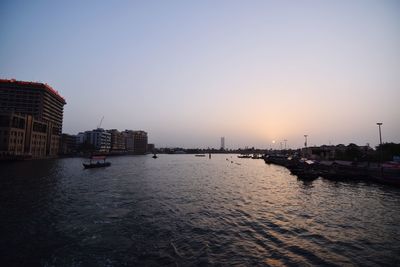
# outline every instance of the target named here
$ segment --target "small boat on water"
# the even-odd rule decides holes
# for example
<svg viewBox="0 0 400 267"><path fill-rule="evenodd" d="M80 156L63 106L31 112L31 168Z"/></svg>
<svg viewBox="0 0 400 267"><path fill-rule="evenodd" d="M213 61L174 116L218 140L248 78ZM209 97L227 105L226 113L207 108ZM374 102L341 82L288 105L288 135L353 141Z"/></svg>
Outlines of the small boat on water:
<svg viewBox="0 0 400 267"><path fill-rule="evenodd" d="M155 152L152 157L153 159L157 159L158 157Z"/></svg>
<svg viewBox="0 0 400 267"><path fill-rule="evenodd" d="M207 155L203 154L197 154L194 156L199 157L205 157Z"/></svg>
<svg viewBox="0 0 400 267"><path fill-rule="evenodd" d="M83 163L83 165L85 169L94 168L106 167L111 166L111 164L110 162L106 162L106 156L92 156L90 159L89 163Z"/></svg>

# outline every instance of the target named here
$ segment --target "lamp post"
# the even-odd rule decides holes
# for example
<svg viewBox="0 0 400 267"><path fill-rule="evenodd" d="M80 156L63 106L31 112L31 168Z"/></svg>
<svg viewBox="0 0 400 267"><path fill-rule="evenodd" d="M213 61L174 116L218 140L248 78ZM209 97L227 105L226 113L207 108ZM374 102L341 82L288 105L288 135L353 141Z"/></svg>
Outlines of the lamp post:
<svg viewBox="0 0 400 267"><path fill-rule="evenodd" d="M383 123L381 122L376 123L378 126L379 130L380 146L380 164L382 161L382 141L381 130L381 126Z"/></svg>
<svg viewBox="0 0 400 267"><path fill-rule="evenodd" d="M305 155L306 157L308 153L307 152L307 139L308 135L304 135L305 139Z"/></svg>

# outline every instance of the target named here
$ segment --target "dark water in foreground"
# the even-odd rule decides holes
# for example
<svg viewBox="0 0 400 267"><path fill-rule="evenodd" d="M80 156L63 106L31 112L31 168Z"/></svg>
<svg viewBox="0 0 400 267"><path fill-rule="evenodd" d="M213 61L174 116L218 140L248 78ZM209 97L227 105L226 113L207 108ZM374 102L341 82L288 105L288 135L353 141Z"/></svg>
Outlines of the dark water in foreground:
<svg viewBox="0 0 400 267"><path fill-rule="evenodd" d="M195 157L191 155L161 155L156 161L149 156L110 157L113 166L103 169L82 170L82 159L64 159L0 164L0 213L1 217L0 262L2 266L18 265L23 266L147 266L151 265L174 266L243 265L247 266L314 265L360 265L367 266L386 265L391 266L400 264L400 190L383 185L328 181L320 178L311 183L304 182L291 175L285 168L265 164L262 160L240 159L230 155L213 155L212 159Z"/></svg>

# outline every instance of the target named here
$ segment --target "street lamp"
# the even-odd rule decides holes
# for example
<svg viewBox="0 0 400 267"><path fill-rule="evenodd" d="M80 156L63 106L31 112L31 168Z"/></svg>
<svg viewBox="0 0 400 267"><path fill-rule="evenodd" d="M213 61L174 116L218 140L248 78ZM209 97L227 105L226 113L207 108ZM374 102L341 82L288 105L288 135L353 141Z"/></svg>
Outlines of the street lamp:
<svg viewBox="0 0 400 267"><path fill-rule="evenodd" d="M381 122L376 123L378 126L379 130L380 146L380 162L382 162L382 141L381 130L381 126L383 123Z"/></svg>
<svg viewBox="0 0 400 267"><path fill-rule="evenodd" d="M381 145L382 145L382 141L381 130L381 125L384 123L381 122L377 122L379 123L375 123L378 125L379 129L380 144Z"/></svg>
<svg viewBox="0 0 400 267"><path fill-rule="evenodd" d="M306 158L308 155L307 151L308 153L307 148L307 139L308 135L304 135L305 139L305 154L304 152Z"/></svg>

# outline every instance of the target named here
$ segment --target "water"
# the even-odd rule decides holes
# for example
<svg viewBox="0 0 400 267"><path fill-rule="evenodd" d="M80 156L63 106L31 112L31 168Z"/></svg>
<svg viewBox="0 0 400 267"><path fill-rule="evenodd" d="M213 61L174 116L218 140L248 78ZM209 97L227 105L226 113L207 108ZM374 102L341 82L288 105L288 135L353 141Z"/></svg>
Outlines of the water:
<svg viewBox="0 0 400 267"><path fill-rule="evenodd" d="M0 164L0 211L1 219L0 260L2 266L176 266L242 265L249 266L316 265L331 266L356 265L371 266L400 264L400 190L389 186L363 183L334 182L320 178L312 182L304 182L291 175L285 168L266 164L261 160L239 159L234 155L213 155L212 159L196 157L192 155L159 155L159 159L153 159L149 156L111 157L112 166L108 168L84 170L79 158L8 163Z"/></svg>

